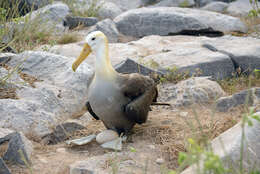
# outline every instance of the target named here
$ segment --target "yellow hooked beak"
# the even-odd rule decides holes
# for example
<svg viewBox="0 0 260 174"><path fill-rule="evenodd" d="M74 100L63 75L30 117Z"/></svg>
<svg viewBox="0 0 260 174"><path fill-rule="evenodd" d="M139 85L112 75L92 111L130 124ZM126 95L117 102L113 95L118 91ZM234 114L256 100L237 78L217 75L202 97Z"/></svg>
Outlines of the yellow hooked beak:
<svg viewBox="0 0 260 174"><path fill-rule="evenodd" d="M79 56L73 64L72 67L73 71L75 72L78 67L87 57L92 51L90 46L86 43L85 42L83 49L80 54Z"/></svg>

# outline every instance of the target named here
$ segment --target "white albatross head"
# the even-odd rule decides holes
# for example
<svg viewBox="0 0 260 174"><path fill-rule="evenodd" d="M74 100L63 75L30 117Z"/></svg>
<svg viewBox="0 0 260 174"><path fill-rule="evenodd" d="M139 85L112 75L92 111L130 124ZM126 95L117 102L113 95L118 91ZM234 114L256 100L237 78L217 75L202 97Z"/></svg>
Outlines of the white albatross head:
<svg viewBox="0 0 260 174"><path fill-rule="evenodd" d="M114 70L112 67L108 54L108 40L104 33L103 33L100 31L96 31L92 32L86 37L83 49L80 54L78 58L75 61L72 66L73 71L77 71L76 70L81 63L86 59L91 52L93 52L96 56L96 71L109 72L114 72Z"/></svg>

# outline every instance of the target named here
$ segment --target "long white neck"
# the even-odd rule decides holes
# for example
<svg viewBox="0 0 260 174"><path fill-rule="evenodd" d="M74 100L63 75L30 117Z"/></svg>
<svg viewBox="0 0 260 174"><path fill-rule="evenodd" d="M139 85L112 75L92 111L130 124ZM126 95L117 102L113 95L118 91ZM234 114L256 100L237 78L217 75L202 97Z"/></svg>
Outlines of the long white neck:
<svg viewBox="0 0 260 174"><path fill-rule="evenodd" d="M111 62L109 58L108 51L108 44L107 42L104 42L100 43L95 52L96 56L95 69L95 74L97 78L105 78L114 77L116 75L116 71L114 69L111 64Z"/></svg>

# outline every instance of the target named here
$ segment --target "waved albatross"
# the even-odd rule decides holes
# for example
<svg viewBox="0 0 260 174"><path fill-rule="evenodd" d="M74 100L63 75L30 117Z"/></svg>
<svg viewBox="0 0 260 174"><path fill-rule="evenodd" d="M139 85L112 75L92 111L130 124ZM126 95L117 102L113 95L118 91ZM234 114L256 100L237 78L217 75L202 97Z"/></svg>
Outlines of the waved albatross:
<svg viewBox="0 0 260 174"><path fill-rule="evenodd" d="M95 73L88 89L88 101L86 104L88 110L93 117L98 120L101 120L107 129L111 129L115 131L120 135L122 133L127 134L133 127L136 123L141 124L146 122L150 105L157 100L157 90L156 83L150 78L137 73L127 74L122 74L115 71L111 64L108 52L108 41L106 36L101 31L96 31L89 34L86 38L83 49L79 56L73 64L72 67L73 71L76 71L77 67L83 62L92 51L96 55L95 67Z"/></svg>

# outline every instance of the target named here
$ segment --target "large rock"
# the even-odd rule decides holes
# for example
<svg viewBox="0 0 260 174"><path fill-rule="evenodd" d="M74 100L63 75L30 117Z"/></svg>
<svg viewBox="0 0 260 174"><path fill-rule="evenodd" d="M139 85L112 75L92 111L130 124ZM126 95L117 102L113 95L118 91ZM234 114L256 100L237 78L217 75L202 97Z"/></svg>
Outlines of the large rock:
<svg viewBox="0 0 260 174"><path fill-rule="evenodd" d="M213 40L208 40L206 43L211 47L208 47L208 48L216 51L227 55L230 57L236 69L240 68L241 72L251 72L255 69L259 68L260 66L260 39L253 38L247 37L240 37L224 36L226 37L211 39Z"/></svg>
<svg viewBox="0 0 260 174"><path fill-rule="evenodd" d="M10 163L14 164L27 165L31 163L31 158L33 150L33 147L31 142L21 133L16 132L14 133L8 134L8 135L2 138L0 138L0 145L5 142L7 141L8 142L8 146L7 150L4 154L3 159L4 160Z"/></svg>
<svg viewBox="0 0 260 174"><path fill-rule="evenodd" d="M224 2L212 2L206 5L201 9L211 11L222 13L223 13L225 12L229 4Z"/></svg>
<svg viewBox="0 0 260 174"><path fill-rule="evenodd" d="M243 153L243 168L247 171L255 171L260 170L260 143L259 145L260 139L260 125L259 121L249 118L252 122L254 126L249 126L246 122L244 132L244 138L242 132L242 127L241 122L236 125L220 135L211 142L213 152L221 158L226 167L234 169L231 171L239 171L239 165L241 157L241 152ZM197 165L193 165L184 171L180 174L196 174ZM241 149L241 139L244 145L242 152ZM260 114L259 112L254 115L259 115L260 118ZM203 168L199 169L203 171Z"/></svg>
<svg viewBox="0 0 260 174"><path fill-rule="evenodd" d="M104 2L100 8L98 12L98 16L103 19L104 19L108 18L113 19L117 16L121 14L123 12L115 3L109 2Z"/></svg>
<svg viewBox="0 0 260 174"><path fill-rule="evenodd" d="M180 82L175 85L171 83L163 84L159 91L160 93L160 100L165 101L171 103L172 106L188 106L194 104L203 104L208 103L217 99L220 97L224 96L225 93L217 82L213 81L210 80L204 77L194 77L196 78L191 78Z"/></svg>
<svg viewBox="0 0 260 174"><path fill-rule="evenodd" d="M94 26L90 29L90 32L95 31L102 31L107 37L109 42L112 43L118 42L119 33L114 22L110 19L106 19L104 20L103 20L99 22Z"/></svg>
<svg viewBox="0 0 260 174"><path fill-rule="evenodd" d="M239 16L248 16L250 10L252 10L252 5L251 5L249 0L236 0L238 1L231 2L228 7L227 10L228 13L232 15Z"/></svg>
<svg viewBox="0 0 260 174"><path fill-rule="evenodd" d="M236 68L240 67L243 72L246 70L253 70L260 66L259 61L260 57L258 52L259 48L259 39L238 37L228 36L217 38L197 37L187 36L169 36L165 37L157 36L151 36L145 37L137 41L133 41L125 44L121 43L109 44L109 52L113 66L123 61L127 58L130 58L139 63L150 66L154 69L163 70L172 69L176 68L183 72L187 71L193 74L199 68L202 76L211 76L217 79L231 77ZM71 57L77 57L82 49L82 43L74 43L76 44L61 45L57 45L49 49L49 51ZM94 65L95 57L92 53L86 61L91 65Z"/></svg>
<svg viewBox="0 0 260 174"><path fill-rule="evenodd" d="M68 14L70 14L70 10L68 6L66 4L59 2L55 2L57 3L50 4L44 7L32 12L32 13L26 15L25 17L25 21L26 21L28 17L29 19L28 23L27 21L25 27L29 25L34 26L32 27L37 27L39 31L47 31L53 33L60 33L64 31L65 31L66 28L64 26L65 19Z"/></svg>
<svg viewBox="0 0 260 174"><path fill-rule="evenodd" d="M40 137L51 132L51 128L57 125L62 121L66 120L74 114L78 113L83 108L86 101L87 90L87 86L92 75L92 69L85 63L81 64L77 72L73 72L71 66L74 60L70 58L49 53L28 51L20 54L11 58L7 65L14 68L19 64L22 63L21 70L22 75L28 78L24 82L16 91L19 100L11 99L4 99L0 100L0 127L6 127L11 128Z"/></svg>
<svg viewBox="0 0 260 174"><path fill-rule="evenodd" d="M250 69L252 70L260 67L259 59L260 60L259 50L260 48L260 40L248 37L245 38L226 35L226 36L214 38L186 36L148 36L136 41L132 41L128 43L113 43L109 44L109 53L111 61L114 66L120 63L116 68L124 67L121 72L127 72L135 70L143 72L142 67L138 68L136 63L151 67L159 72L165 72L176 69L181 72L187 72L194 75L211 76L215 79L221 79L231 77L236 72L235 68L239 67L244 71ZM56 45L50 48L49 51L54 53L76 58L81 52L83 44L81 43L72 43L74 44L60 45ZM95 56L91 53L86 61L89 65L94 66L95 62ZM128 57L132 60L125 61ZM199 74L197 73L199 69Z"/></svg>
<svg viewBox="0 0 260 174"><path fill-rule="evenodd" d="M221 112L225 112L232 108L233 108L240 105L245 104L249 106L254 104L255 105L256 105L260 103L260 88L251 88L253 89L245 90L244 90L240 92L233 94L232 96L224 97L221 98L216 101L216 110Z"/></svg>
<svg viewBox="0 0 260 174"><path fill-rule="evenodd" d="M158 49L159 53L155 53L151 55L145 56L142 60L143 62L158 70L166 72L170 71L177 71L185 74L201 76L211 76L215 79L222 79L226 77L230 77L234 71L234 67L230 57L222 53L212 51L202 46L204 42L207 42L208 38L204 37L194 38L196 40L192 40L191 37L182 37L184 36L176 37L170 37L164 38L157 36L149 36L151 37L144 38L138 41L133 43L136 47L149 49L149 45L154 45L150 43L161 43L160 46L156 45L153 46L154 49Z"/></svg>
<svg viewBox="0 0 260 174"><path fill-rule="evenodd" d="M213 12L205 11L195 9L172 7L159 7L155 8L142 8L138 9L130 10L116 17L114 20L119 31L123 34L132 36L137 37L141 37L149 35L162 35L185 34L203 34L207 35L214 34L218 35L222 32L230 32L232 31L247 32L246 26L242 23L240 19L233 17Z"/></svg>
<svg viewBox="0 0 260 174"><path fill-rule="evenodd" d="M154 5L148 6L151 7L191 7L195 5L195 4L194 0L162 0L160 1Z"/></svg>

